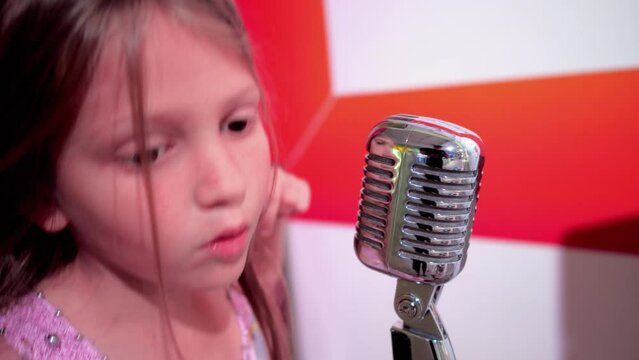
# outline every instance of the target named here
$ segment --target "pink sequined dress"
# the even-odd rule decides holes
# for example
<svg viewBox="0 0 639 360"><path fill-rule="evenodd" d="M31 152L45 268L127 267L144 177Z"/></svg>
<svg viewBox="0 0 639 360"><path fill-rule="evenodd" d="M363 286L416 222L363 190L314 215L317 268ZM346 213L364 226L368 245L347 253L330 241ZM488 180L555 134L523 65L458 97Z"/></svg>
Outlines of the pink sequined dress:
<svg viewBox="0 0 639 360"><path fill-rule="evenodd" d="M15 350L23 359L38 360L107 360L107 356L94 347L90 340L85 338L65 319L60 310L56 309L44 299L41 293L32 293L25 296L15 304L4 311L0 315L0 334L5 342ZM269 358L264 339L250 305L245 296L239 290L229 289L229 297L233 305L241 333L242 345L242 360L265 360Z"/></svg>

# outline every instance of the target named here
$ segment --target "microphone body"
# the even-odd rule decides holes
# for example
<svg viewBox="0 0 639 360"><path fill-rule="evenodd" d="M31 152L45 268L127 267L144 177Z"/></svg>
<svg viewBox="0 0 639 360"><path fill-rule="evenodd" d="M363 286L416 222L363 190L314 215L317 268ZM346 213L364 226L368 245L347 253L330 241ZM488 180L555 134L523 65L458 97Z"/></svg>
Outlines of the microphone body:
<svg viewBox="0 0 639 360"><path fill-rule="evenodd" d="M403 322L391 328L394 359L455 360L452 346L435 308L443 285L457 275L464 268L475 211L484 160L481 139L475 133L459 126L440 120L410 115L395 115L385 119L374 127L369 135L355 239L355 248L358 258L368 267L398 278L395 299L395 310Z"/></svg>

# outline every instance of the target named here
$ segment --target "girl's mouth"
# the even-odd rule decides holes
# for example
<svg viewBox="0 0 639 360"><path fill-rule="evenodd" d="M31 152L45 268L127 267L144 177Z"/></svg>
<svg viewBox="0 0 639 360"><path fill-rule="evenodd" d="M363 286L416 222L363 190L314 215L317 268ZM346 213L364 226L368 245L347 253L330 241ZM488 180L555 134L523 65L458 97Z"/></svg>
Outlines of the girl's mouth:
<svg viewBox="0 0 639 360"><path fill-rule="evenodd" d="M248 228L245 224L241 226L230 228L224 231L209 243L209 248L215 258L223 262L233 262L239 260L244 253L248 242Z"/></svg>

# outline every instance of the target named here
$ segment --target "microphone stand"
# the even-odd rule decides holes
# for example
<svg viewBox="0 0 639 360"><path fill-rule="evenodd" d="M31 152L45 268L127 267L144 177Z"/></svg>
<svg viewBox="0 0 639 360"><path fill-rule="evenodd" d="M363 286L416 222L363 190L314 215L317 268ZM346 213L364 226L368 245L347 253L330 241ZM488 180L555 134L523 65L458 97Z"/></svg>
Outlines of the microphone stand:
<svg viewBox="0 0 639 360"><path fill-rule="evenodd" d="M400 321L391 328L392 347L394 360L456 360L451 343L444 327L440 320L435 307L443 286L408 281L403 279L398 279L394 302L396 313L404 322Z"/></svg>

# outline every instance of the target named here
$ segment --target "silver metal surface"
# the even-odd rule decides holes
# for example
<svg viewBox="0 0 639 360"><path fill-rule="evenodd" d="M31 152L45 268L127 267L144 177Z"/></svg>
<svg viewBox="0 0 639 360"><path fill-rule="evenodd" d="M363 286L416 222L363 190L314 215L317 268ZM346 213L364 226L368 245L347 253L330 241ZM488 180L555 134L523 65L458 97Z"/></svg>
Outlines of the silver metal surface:
<svg viewBox="0 0 639 360"><path fill-rule="evenodd" d="M413 332L403 326L401 322L391 327L391 332L393 351L393 356L394 360L444 360L455 359L455 355L449 338L440 339L436 339Z"/></svg>
<svg viewBox="0 0 639 360"><path fill-rule="evenodd" d="M398 278L394 304L396 312L403 321L391 329L394 360L422 359L433 360L454 360L455 356L449 338L436 310L436 306L443 284L455 277L464 267L475 213L484 160L481 139L474 133L456 125L439 120L409 115L395 115L386 119L373 128L369 136L355 241L356 256L368 267Z"/></svg>
<svg viewBox="0 0 639 360"><path fill-rule="evenodd" d="M374 269L393 276L417 282L443 284L458 274L464 267L474 215L483 161L480 138L474 133L458 126L435 119L406 115L396 115L386 119L373 128L369 138L355 241L356 254L364 264Z"/></svg>
<svg viewBox="0 0 639 360"><path fill-rule="evenodd" d="M441 340L447 338L447 334L445 329L437 314L435 306L436 296L440 292L442 285L434 285L416 283L401 279L398 279L395 298L395 309L397 314L403 322L405 327L410 328L427 335L432 338Z"/></svg>

